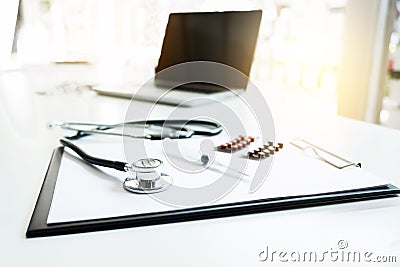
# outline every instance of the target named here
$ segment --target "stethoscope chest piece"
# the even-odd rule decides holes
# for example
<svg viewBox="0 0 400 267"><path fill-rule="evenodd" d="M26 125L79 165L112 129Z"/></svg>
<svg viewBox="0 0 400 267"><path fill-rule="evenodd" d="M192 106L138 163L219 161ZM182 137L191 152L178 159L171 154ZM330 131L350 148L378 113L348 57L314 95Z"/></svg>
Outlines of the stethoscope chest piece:
<svg viewBox="0 0 400 267"><path fill-rule="evenodd" d="M154 193L161 192L167 189L172 183L172 177L166 174L158 172L162 165L162 161L158 159L146 158L134 162L130 168L134 176L126 178L123 184L124 189L130 192L135 193Z"/></svg>

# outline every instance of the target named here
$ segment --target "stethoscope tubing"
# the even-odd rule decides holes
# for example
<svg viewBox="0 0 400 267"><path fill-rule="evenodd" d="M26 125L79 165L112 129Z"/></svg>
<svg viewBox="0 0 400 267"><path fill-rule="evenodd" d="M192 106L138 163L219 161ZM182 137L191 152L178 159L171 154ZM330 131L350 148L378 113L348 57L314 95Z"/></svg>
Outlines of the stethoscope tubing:
<svg viewBox="0 0 400 267"><path fill-rule="evenodd" d="M121 136L121 133L104 132L104 130L111 129L117 127L124 126L134 127L136 126L149 127L152 125L163 127L176 130L180 132L179 138L189 138L194 135L213 136L218 134L222 131L222 127L219 123L211 121L201 120L144 120L142 121L136 121L110 125L90 123L62 122L58 122L50 123L49 126L50 127L58 126L64 129L69 130L77 131L78 132L77 136L69 137L67 138L71 140L75 139L92 134L101 134ZM142 135L138 136L134 135L124 134L125 136L133 138L142 138L146 139L155 140L162 139L162 136L154 135ZM212 128L208 130L195 130L189 129L184 125L191 125L189 124L195 125L194 124L206 126L210 126ZM81 126L92 126L96 128L90 130L79 128Z"/></svg>
<svg viewBox="0 0 400 267"><path fill-rule="evenodd" d="M81 149L76 145L70 141L66 139L63 138L59 140L61 144L69 148L79 155L81 158L91 164L104 167L111 168L121 171L126 172L128 169L128 164L125 162L109 160L92 156L88 154Z"/></svg>
<svg viewBox="0 0 400 267"><path fill-rule="evenodd" d="M130 122L124 123L128 125L132 124L135 125L135 124L140 125L155 125L159 126L166 127L178 130L184 130L193 132L192 136L193 135L198 135L211 136L219 134L222 130L222 125L216 122L204 120L146 120L142 121ZM214 128L206 131L196 130L189 130L184 127L184 125L189 125L191 124L204 125L209 126ZM172 125L177 124L182 125L179 127L175 127Z"/></svg>

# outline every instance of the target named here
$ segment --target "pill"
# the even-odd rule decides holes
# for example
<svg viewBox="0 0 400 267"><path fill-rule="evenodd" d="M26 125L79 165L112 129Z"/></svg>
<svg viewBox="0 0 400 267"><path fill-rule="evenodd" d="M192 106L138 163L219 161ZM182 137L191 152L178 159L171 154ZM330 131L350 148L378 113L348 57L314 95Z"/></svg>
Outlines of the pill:
<svg viewBox="0 0 400 267"><path fill-rule="evenodd" d="M260 158L265 158L266 156L267 155L263 152L259 152L258 155Z"/></svg>

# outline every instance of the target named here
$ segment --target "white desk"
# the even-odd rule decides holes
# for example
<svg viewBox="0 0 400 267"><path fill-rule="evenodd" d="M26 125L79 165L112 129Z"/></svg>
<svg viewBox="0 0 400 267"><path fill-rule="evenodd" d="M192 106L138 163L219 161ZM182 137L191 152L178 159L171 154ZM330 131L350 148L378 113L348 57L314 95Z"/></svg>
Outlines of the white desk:
<svg viewBox="0 0 400 267"><path fill-rule="evenodd" d="M273 263L259 261L259 253L268 246L270 250L294 252L338 250L338 240L346 240L351 251L373 252L373 255L397 256L397 265L392 263L387 266L397 266L400 261L400 199L396 198L354 203L208 220L143 227L46 238L26 239L25 234L53 149L57 146L61 131L51 131L46 128L47 123L54 120L108 122L118 122L123 120L129 100L100 97L90 93L43 96L34 94L32 90L38 90L43 77L49 77L53 82L62 82L66 77L53 75L46 70L42 76L29 75L15 76L13 81L9 80L0 87L0 122L1 126L0 141L0 165L2 185L0 191L1 224L0 231L0 266L178 266L183 264L193 266L240 266L271 265L280 261L275 257ZM400 166L399 162L400 132L378 126L336 117L315 118L316 112L300 101L266 91L266 95L273 109L278 137L283 139L293 136L305 137L318 143L333 147L335 151L363 163L363 168L385 178L395 185L400 185ZM321 264L333 266L331 260L327 259ZM137 102L138 110L145 103Z"/></svg>

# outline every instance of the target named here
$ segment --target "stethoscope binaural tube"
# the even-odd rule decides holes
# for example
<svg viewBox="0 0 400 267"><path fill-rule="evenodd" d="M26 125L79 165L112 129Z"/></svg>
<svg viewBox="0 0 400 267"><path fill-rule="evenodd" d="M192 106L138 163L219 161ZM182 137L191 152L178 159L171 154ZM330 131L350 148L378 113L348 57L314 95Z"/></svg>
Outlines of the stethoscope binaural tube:
<svg viewBox="0 0 400 267"><path fill-rule="evenodd" d="M152 140L160 140L165 138L178 139L183 139L192 137L194 135L213 136L219 134L223 129L221 125L217 122L205 120L145 120L143 121L136 121L110 125L105 125L90 123L62 122L53 122L48 124L49 128L60 127L63 129L68 130L77 131L77 134L66 138L70 140L75 140L93 134L98 134L120 136L135 138L142 138ZM157 126L164 130L158 133L154 133L142 135L135 135L128 133L115 133L105 131L118 127L136 127L147 128L151 126ZM95 127L91 129L85 129L82 127ZM189 126L201 126L194 129Z"/></svg>
<svg viewBox="0 0 400 267"><path fill-rule="evenodd" d="M134 162L130 166L128 163L119 161L114 161L96 157L89 155L72 142L63 138L59 140L61 144L71 149L81 157L82 159L91 164L114 169L125 172L131 171L131 173L135 176L126 178L123 184L124 189L133 193L155 193L163 191L169 187L172 183L172 179L169 175L159 172L158 169L162 166L163 162L161 160L152 158L140 159Z"/></svg>
<svg viewBox="0 0 400 267"><path fill-rule="evenodd" d="M71 149L76 153L84 160L94 165L102 166L103 167L112 168L120 171L124 171L125 172L129 170L129 166L128 163L124 162L108 160L91 156L82 150L80 148L70 141L66 139L63 138L59 140L61 144Z"/></svg>

